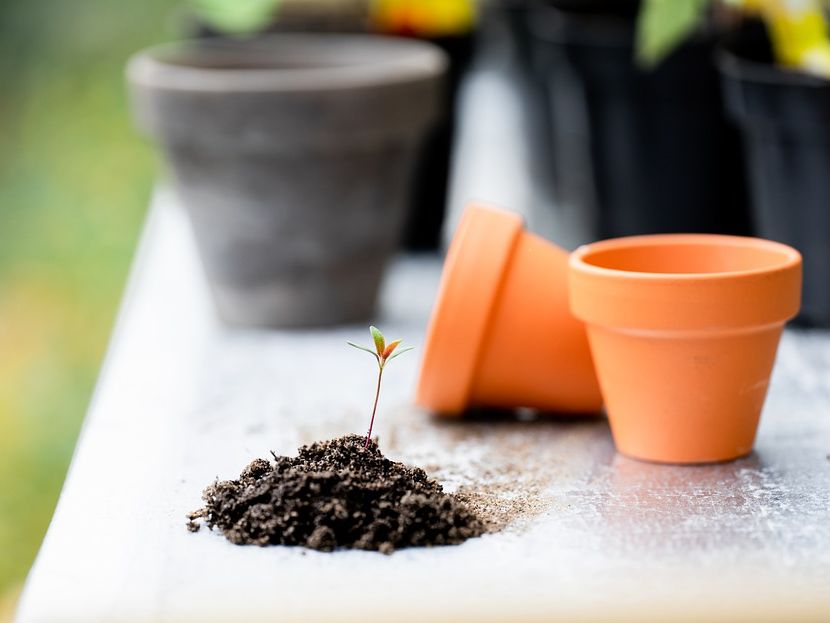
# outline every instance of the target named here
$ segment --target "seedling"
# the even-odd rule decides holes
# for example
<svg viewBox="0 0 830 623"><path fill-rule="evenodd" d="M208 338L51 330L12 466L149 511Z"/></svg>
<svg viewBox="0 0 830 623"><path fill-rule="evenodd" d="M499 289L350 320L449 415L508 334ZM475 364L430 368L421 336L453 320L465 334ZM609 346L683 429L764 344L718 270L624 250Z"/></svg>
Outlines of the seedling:
<svg viewBox="0 0 830 623"><path fill-rule="evenodd" d="M392 341L387 344L383 335L380 330L373 326L370 326L369 330L375 346L374 350L355 344L351 342L347 342L350 346L367 352L376 358L378 365L378 372L376 393L373 406L370 423L365 443L365 448L368 448L371 438L372 431L380 394L383 371L387 363L396 357L408 351L414 349L412 347L397 349L403 340L398 339Z"/></svg>

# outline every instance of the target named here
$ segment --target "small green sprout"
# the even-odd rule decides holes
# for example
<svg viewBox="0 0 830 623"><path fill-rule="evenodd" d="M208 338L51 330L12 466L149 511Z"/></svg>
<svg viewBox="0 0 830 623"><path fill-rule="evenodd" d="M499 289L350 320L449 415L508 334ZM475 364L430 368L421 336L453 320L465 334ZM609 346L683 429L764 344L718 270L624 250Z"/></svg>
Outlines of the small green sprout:
<svg viewBox="0 0 830 623"><path fill-rule="evenodd" d="M373 326L370 326L369 330L375 346L375 350L349 342L346 343L353 347L367 352L374 356L378 364L378 373L376 393L366 440L365 447L368 448L370 441L380 393L382 377L385 366L389 361L402 354L413 349L412 347L397 349L403 340L398 339L392 341L387 344L383 335L380 330Z"/></svg>

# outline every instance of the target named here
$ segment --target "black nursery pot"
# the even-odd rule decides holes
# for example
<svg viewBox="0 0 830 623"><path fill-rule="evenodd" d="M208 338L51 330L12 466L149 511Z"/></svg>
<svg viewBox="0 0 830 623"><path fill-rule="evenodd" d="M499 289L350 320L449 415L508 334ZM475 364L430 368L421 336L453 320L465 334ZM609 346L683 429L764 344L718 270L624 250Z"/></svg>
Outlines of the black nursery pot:
<svg viewBox="0 0 830 623"><path fill-rule="evenodd" d="M748 59L725 51L718 59L723 78L727 108L742 128L756 225L761 236L786 243L798 249L803 254L803 299L799 319L802 324L830 327L830 183L830 81L778 68L768 63Z"/></svg>
<svg viewBox="0 0 830 623"><path fill-rule="evenodd" d="M435 250L439 246L446 210L449 177L457 119L457 98L461 81L467 69L474 50L474 36L467 33L462 35L429 38L423 39L442 49L449 60L444 85L444 98L441 105L441 114L435 126L425 139L416 163L407 221L404 229L403 246L412 251Z"/></svg>
<svg viewBox="0 0 830 623"><path fill-rule="evenodd" d="M538 10L533 26L536 39L549 47L548 78L550 85L556 183L578 209L596 213L596 237L603 238L639 234L677 232L750 233L739 133L724 115L718 73L712 57L715 43L713 35L700 35L680 48L653 70L638 69L634 59L635 3L624 3L605 15L602 2L590 2L578 11L548 7ZM578 154L585 154L586 161L579 161Z"/></svg>

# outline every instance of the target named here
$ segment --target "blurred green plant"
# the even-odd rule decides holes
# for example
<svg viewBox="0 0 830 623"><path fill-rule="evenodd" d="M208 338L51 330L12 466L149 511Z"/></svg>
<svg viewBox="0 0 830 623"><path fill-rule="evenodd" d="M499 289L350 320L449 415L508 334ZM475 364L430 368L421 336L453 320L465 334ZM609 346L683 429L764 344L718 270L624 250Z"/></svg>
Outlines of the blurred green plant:
<svg viewBox="0 0 830 623"><path fill-rule="evenodd" d="M656 65L700 27L713 0L643 0L638 18L637 33L637 53L639 62L646 67L652 67Z"/></svg>
<svg viewBox="0 0 830 623"><path fill-rule="evenodd" d="M307 17L327 17L328 21L339 13L346 15L361 15L367 19L369 27L376 32L430 37L455 35L470 32L476 20L476 0L187 0L187 4L203 23L223 34L241 36L263 31L283 14L296 15L305 13Z"/></svg>
<svg viewBox="0 0 830 623"><path fill-rule="evenodd" d="M228 34L242 35L260 31L274 19L281 0L189 0L189 4L201 19L218 31Z"/></svg>
<svg viewBox="0 0 830 623"><path fill-rule="evenodd" d="M113 3L108 0L5 0L0 9L0 121L0 338L0 604L6 604L25 576L49 522L104 351L154 177L153 155L132 129L126 105L122 66L131 52L166 38L164 29L178 0L146 0L138 4Z"/></svg>
<svg viewBox="0 0 830 623"><path fill-rule="evenodd" d="M830 79L830 32L824 12L824 5L830 4L828 0L643 0L638 20L637 33L637 59L642 66L652 68L658 64L678 46L701 27L704 21L710 17L716 4L722 9L760 16L767 25L778 64Z"/></svg>

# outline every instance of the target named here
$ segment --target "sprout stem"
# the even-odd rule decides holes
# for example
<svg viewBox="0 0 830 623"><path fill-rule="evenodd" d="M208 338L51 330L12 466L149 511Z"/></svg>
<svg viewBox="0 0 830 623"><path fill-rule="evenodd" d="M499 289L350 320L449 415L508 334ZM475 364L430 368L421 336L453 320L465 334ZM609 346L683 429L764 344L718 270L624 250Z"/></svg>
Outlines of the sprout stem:
<svg viewBox="0 0 830 623"><path fill-rule="evenodd" d="M379 365L379 370L377 382L376 396L375 396L372 414L368 431L365 444L365 448L368 448L370 443L375 416L377 409L379 398L380 393L383 369L383 365Z"/></svg>

